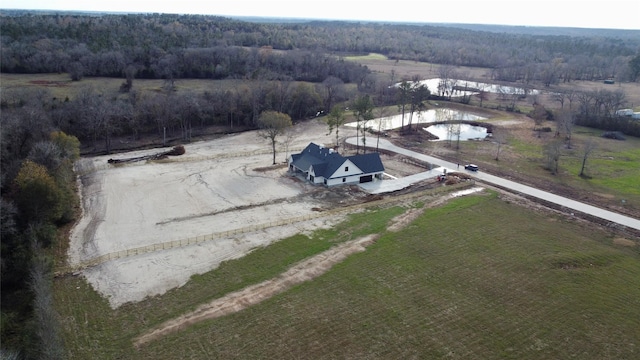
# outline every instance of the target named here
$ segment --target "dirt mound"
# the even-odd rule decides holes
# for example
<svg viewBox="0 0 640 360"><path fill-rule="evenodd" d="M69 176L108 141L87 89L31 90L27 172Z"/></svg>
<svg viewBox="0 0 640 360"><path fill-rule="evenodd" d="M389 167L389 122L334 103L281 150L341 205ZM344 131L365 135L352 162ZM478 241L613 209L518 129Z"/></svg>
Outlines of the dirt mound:
<svg viewBox="0 0 640 360"><path fill-rule="evenodd" d="M185 149L183 145L177 145L171 150L157 153L149 155L134 157L119 159L114 159L110 158L107 162L110 164L127 163L148 160L158 160L167 158L169 156L179 156L185 154Z"/></svg>

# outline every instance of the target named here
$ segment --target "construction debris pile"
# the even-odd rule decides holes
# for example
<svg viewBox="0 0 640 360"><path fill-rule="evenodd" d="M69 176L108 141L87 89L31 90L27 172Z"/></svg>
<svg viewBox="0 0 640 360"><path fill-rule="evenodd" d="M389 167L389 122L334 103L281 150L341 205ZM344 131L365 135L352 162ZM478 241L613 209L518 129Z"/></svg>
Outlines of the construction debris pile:
<svg viewBox="0 0 640 360"><path fill-rule="evenodd" d="M171 150L149 155L129 158L119 159L108 159L108 163L113 164L134 162L148 160L158 160L167 158L169 156L177 156L185 154L185 149L183 145L177 145Z"/></svg>

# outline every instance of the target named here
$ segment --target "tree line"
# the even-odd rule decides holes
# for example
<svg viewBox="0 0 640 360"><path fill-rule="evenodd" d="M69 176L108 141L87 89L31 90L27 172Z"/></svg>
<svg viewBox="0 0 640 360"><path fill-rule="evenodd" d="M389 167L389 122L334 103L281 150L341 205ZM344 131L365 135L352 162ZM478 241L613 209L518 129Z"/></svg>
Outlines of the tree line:
<svg viewBox="0 0 640 360"><path fill-rule="evenodd" d="M83 152L108 153L113 150L113 142L116 137L123 138L133 142L144 136L151 136L157 139L167 136L178 141L190 141L193 135L213 126L222 127L228 132L257 128L257 120L262 112L271 110L286 114L297 121L313 117L338 103L346 101L356 93L357 89L349 86L338 78L330 76L317 83L257 79L241 82L232 82L222 86L215 84L203 91L175 90L176 82L166 83L164 88L158 91L137 90L134 85L127 93L102 91L89 85L82 87L73 98L59 99L53 97L47 89L9 89L3 93L0 106L3 112L3 141L11 143L20 141L21 137L8 136L22 123L11 119L28 118L45 123L80 139L83 145ZM29 114L39 114L36 119Z"/></svg>
<svg viewBox="0 0 640 360"><path fill-rule="evenodd" d="M2 289L1 316L2 358L48 359L64 359L64 349L59 332L58 317L53 307L52 286L53 251L67 240L61 237L60 228L77 218L75 211L78 200L75 190L75 176L72 165L80 156L80 141L75 137L58 130L49 120L49 116L38 99L23 99L19 111L2 112L1 168L0 230L1 238L1 254L0 267L2 272L1 283Z"/></svg>
<svg viewBox="0 0 640 360"><path fill-rule="evenodd" d="M98 15L18 13L14 16L3 15L0 28L3 49L0 68L2 72L36 73L41 72L68 72L77 78L84 76L124 77L127 70L138 78L251 78L257 70L270 72L270 78L306 81L320 81L330 75L351 83L362 78L363 72L357 65L340 62L340 55L375 52L392 58L450 65L490 68L493 81L539 81L549 84L579 80L599 80L613 77L621 81L636 81L640 74L631 61L639 55L640 39L637 31L604 32L605 36L581 35L577 31L570 35L484 31L443 26L325 21L314 21L299 23L258 23L213 16L160 14Z"/></svg>

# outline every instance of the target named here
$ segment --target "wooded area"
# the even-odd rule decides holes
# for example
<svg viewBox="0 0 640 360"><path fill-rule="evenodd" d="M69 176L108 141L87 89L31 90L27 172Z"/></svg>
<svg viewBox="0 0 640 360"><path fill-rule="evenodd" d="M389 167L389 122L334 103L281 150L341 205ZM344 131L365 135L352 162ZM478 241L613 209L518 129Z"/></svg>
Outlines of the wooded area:
<svg viewBox="0 0 640 360"><path fill-rule="evenodd" d="M212 16L155 14L86 16L65 14L47 15L32 14L21 16L2 16L2 72L70 72L75 76L105 76L124 77L125 71L133 71L135 78L255 78L259 72L262 78L319 82L331 74L347 82L359 81L363 73L351 66L342 68L335 64L340 60L326 55L379 53L394 59L403 59L458 66L482 67L492 69L494 81L542 81L546 77L559 81L614 79L621 81L635 80L638 74L626 66L640 48L640 40L634 31L609 31L610 36L593 36L591 31L585 31L586 36L550 35L480 31L445 26L319 21L300 23L254 23Z"/></svg>
<svg viewBox="0 0 640 360"><path fill-rule="evenodd" d="M75 83L94 76L123 79L119 91L107 92L95 87L87 87L74 96L58 99L45 89L3 89L0 101L2 133L1 155L2 177L2 348L18 350L24 358L38 358L43 354L62 354L47 290L51 262L44 254L56 240L57 231L74 219L76 203L72 165L82 149L87 153L111 153L114 138L125 136L133 141L150 135L165 145L166 136L187 143L200 128L219 127L225 132L259 128L261 114L276 112L290 123L313 117L322 112L332 115L332 131L344 123L344 110L335 108L335 104L351 105L359 122L371 119L374 106L397 105L408 112L420 109L427 97L451 100L434 89L408 86L408 82L422 79L401 79L377 74L345 57L356 54L379 53L391 59L443 64L442 78L461 76L452 71L456 65L488 68L489 80L542 87L579 80L635 82L640 78L640 38L637 31L607 31L605 36L594 35L593 29L558 35L518 32L500 32L443 26L321 21L280 23L257 23L212 16L155 14L104 15L19 13L4 11L0 18L1 47L0 70L4 74L66 73ZM535 104L532 118L574 122L640 137L640 123L615 115L615 111L626 104L624 92L613 90L587 92L567 91L553 95L567 113L553 113ZM203 91L176 90L181 79L221 80ZM162 79L164 86L156 91L138 91L137 79ZM403 86L391 86L403 80Z"/></svg>

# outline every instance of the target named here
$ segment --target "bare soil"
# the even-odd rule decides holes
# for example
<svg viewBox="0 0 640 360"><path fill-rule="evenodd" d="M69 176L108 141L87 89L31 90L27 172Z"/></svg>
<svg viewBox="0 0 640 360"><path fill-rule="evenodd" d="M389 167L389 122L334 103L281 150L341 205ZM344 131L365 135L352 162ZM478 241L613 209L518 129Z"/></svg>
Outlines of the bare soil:
<svg viewBox="0 0 640 360"><path fill-rule="evenodd" d="M342 261L352 254L363 251L376 240L377 235L370 235L363 238L349 241L335 246L324 252L302 261L291 268L280 276L229 294L201 306L191 312L166 322L154 329L140 336L134 340L134 345L138 347L171 333L185 328L203 320L216 318L240 311L261 302L287 290L295 285L312 279L326 272L334 265Z"/></svg>
<svg viewBox="0 0 640 360"><path fill-rule="evenodd" d="M366 193L356 186L329 188L312 185L301 179L287 175L286 156L284 149L279 148L277 156L281 163L270 165L272 156L267 143L254 132L248 132L219 136L212 140L191 143L184 146L185 154L158 161L147 160L130 162L125 159L147 159L159 152L158 148L124 153L83 158L75 165L80 179L83 215L70 235L69 264L73 268L109 253L118 258L84 269L82 273L97 291L107 298L114 309L128 302L137 302L183 284L193 275L213 270L222 262L243 256L254 249L293 235L331 226L340 221L344 215L314 216L331 209L372 201L381 196ZM326 135L326 125L319 119L298 124L294 127L295 139L290 146L291 151L301 150L311 141L322 144L332 144L333 138ZM397 155L383 154L383 160L388 173L400 177L423 171L422 166L406 162ZM211 235L215 235L213 240L125 257L118 255L131 249L160 246ZM297 221L272 227L273 222L309 216L309 220ZM354 136L344 129L344 136Z"/></svg>

